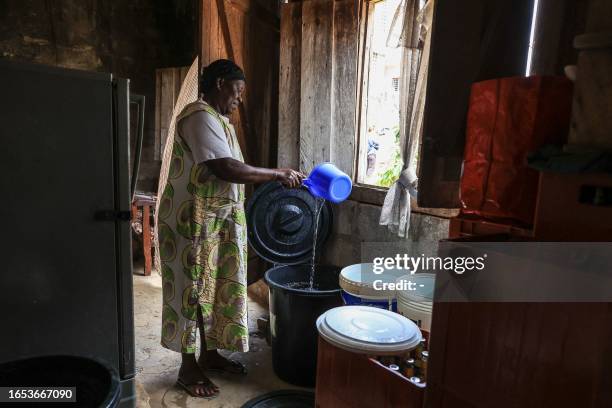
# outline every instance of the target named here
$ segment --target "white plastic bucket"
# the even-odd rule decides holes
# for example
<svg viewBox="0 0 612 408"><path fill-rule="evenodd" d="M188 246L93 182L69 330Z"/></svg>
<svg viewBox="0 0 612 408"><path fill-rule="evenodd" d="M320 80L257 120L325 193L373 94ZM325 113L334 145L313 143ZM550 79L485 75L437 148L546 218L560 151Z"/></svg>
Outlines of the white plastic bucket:
<svg viewBox="0 0 612 408"><path fill-rule="evenodd" d="M391 310L397 312L396 290L376 290L372 281L373 275L373 264L367 263L350 265L342 269L339 278L339 283L342 290L342 297L345 305L368 306ZM376 279L379 279L386 283L394 283L397 279L398 274L393 271L386 271L382 274L376 275Z"/></svg>
<svg viewBox="0 0 612 408"><path fill-rule="evenodd" d="M433 305L433 292L435 285L435 274L418 273L411 275L406 275L399 278L398 281L409 281L414 283L414 290L400 290L396 291L397 302L398 306L398 313L416 323L419 328L427 331L431 331L431 324Z"/></svg>
<svg viewBox="0 0 612 408"><path fill-rule="evenodd" d="M386 355L395 355L412 350L421 342L422 335L417 326L410 320L398 314L383 309L366 306L343 306L328 310L317 319L317 328L321 337L329 343L344 350L355 353L381 356Z"/></svg>

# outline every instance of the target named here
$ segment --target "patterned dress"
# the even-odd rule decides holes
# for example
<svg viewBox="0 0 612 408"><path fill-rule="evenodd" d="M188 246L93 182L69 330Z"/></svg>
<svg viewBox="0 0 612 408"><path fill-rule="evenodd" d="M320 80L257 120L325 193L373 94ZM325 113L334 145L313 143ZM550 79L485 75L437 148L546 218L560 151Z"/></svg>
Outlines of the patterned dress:
<svg viewBox="0 0 612 408"><path fill-rule="evenodd" d="M201 309L204 320L206 350L221 349L244 352L248 350L247 302L246 295L247 250L246 219L244 209L244 186L224 181L215 177L205 164L195 163L190 148L181 136L179 124L181 120L197 112L205 112L221 122L234 160L244 161L233 126L209 105L200 100L185 107L177 119L176 135L167 185L161 198L158 225L163 284L162 346L181 353L196 353L197 307Z"/></svg>

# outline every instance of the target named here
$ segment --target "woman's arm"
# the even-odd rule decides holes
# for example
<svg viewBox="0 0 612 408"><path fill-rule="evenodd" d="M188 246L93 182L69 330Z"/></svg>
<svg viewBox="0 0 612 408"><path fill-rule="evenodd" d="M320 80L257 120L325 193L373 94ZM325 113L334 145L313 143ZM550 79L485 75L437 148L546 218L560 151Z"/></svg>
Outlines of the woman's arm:
<svg viewBox="0 0 612 408"><path fill-rule="evenodd" d="M241 162L232 158L222 158L205 161L205 163L210 169L215 176L225 181L242 184L261 183L275 180L280 182L287 187L296 188L300 186L305 175L297 171L290 169L270 169L252 166Z"/></svg>

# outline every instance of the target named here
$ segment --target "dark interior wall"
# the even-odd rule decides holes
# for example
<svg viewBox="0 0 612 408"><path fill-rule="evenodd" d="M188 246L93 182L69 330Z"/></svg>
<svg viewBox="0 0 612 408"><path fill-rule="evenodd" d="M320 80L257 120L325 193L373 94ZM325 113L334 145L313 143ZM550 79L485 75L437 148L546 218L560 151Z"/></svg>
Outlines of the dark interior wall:
<svg viewBox="0 0 612 408"><path fill-rule="evenodd" d="M85 70L111 72L121 77L131 78L131 92L145 95L147 99L145 133L138 190L156 191L160 163L154 160L155 102L155 68L190 65L196 53L197 15L198 6L195 0L0 0L0 58L45 64Z"/></svg>

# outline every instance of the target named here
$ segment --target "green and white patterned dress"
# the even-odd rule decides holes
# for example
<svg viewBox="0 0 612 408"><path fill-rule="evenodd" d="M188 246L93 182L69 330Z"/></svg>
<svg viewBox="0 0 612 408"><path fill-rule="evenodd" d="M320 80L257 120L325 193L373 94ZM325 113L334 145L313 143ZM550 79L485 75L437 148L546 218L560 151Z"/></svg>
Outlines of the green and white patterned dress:
<svg viewBox="0 0 612 408"><path fill-rule="evenodd" d="M221 122L233 159L244 161L233 126L209 105L200 100L186 106L177 119L177 127L167 185L162 196L158 215L159 221L158 229L163 283L162 342L163 347L182 353L196 353L197 307L201 309L203 315L207 350L220 349L243 352L248 351L247 301L246 292L247 268L247 242L246 219L244 209L244 186L224 181L214 176L204 163L196 163L190 147L180 133L180 125L182 120L197 112L205 112Z"/></svg>

